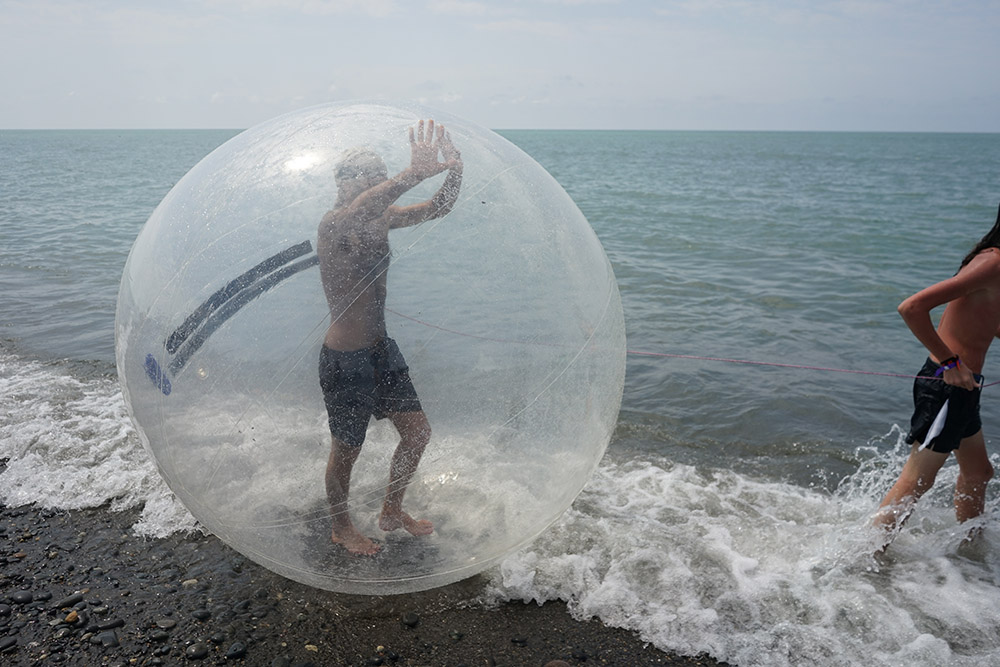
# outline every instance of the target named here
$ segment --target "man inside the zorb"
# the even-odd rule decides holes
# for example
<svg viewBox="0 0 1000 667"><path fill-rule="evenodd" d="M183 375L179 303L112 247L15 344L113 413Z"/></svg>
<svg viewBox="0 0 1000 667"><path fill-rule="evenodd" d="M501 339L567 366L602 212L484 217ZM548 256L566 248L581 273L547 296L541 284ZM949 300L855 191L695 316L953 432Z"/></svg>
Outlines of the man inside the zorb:
<svg viewBox="0 0 1000 667"><path fill-rule="evenodd" d="M388 532L401 528L416 536L429 534L434 530L430 521L414 518L402 509L403 497L430 437L430 427L408 373L408 368L395 341L387 336L385 318L387 274L390 260L388 234L391 229L409 226L446 215L456 202L462 179L462 159L443 126L421 120L409 133L411 165L390 179L381 156L364 148L349 150L335 169L338 200L319 225L317 245L322 283L332 316L320 355L319 373L333 439L326 474L326 488L333 518L332 541L356 555L375 555L381 546L356 528L347 512L351 472L362 447L370 417L389 418L401 437L392 458L379 527ZM438 191L427 201L405 206L394 205L398 198L417 184L447 170L447 176Z"/></svg>

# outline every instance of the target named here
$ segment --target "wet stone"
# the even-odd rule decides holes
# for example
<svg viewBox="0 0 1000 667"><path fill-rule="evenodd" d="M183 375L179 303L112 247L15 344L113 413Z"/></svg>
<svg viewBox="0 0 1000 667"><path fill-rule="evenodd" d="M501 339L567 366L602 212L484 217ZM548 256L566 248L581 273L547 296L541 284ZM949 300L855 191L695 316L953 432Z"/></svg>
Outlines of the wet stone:
<svg viewBox="0 0 1000 667"><path fill-rule="evenodd" d="M12 602L19 604L27 604L33 601L33 594L29 591L24 590L20 590L15 592L9 596Z"/></svg>
<svg viewBox="0 0 1000 667"><path fill-rule="evenodd" d="M123 627L125 624L124 620L120 619L115 619L98 625L98 629L102 631L112 630L113 629Z"/></svg>
<svg viewBox="0 0 1000 667"><path fill-rule="evenodd" d="M156 619L156 626L162 629L170 629L174 628L178 624L175 620L167 618Z"/></svg>
<svg viewBox="0 0 1000 667"><path fill-rule="evenodd" d="M105 647L118 647L120 644L117 634L114 630L108 630L97 635L100 640L101 645Z"/></svg>
<svg viewBox="0 0 1000 667"><path fill-rule="evenodd" d="M158 629L150 633L150 639L154 641L160 642L165 641L170 637L169 633L162 629Z"/></svg>
<svg viewBox="0 0 1000 667"><path fill-rule="evenodd" d="M402 617L402 623L408 627L415 627L419 624L420 620L419 616L415 613L409 612Z"/></svg>
<svg viewBox="0 0 1000 667"><path fill-rule="evenodd" d="M210 654L210 649L207 644L199 642L191 645L185 651L185 655L188 659L195 660L200 660L205 658Z"/></svg>
<svg viewBox="0 0 1000 667"><path fill-rule="evenodd" d="M12 609L9 605L0 603L0 618L7 617L12 614Z"/></svg>
<svg viewBox="0 0 1000 667"><path fill-rule="evenodd" d="M11 637L9 636L7 637L0 638L0 652L4 652L12 649L17 646L17 641L16 637Z"/></svg>
<svg viewBox="0 0 1000 667"><path fill-rule="evenodd" d="M193 612L192 615L196 620L203 621L208 620L212 615L210 611L206 609L198 609Z"/></svg>
<svg viewBox="0 0 1000 667"><path fill-rule="evenodd" d="M225 655L225 659L239 659L245 657L247 650L246 645L241 642L234 642L227 651Z"/></svg>
<svg viewBox="0 0 1000 667"><path fill-rule="evenodd" d="M60 609L68 607L72 607L77 604L83 601L83 594L74 594L63 599L58 602L54 605L55 608Z"/></svg>

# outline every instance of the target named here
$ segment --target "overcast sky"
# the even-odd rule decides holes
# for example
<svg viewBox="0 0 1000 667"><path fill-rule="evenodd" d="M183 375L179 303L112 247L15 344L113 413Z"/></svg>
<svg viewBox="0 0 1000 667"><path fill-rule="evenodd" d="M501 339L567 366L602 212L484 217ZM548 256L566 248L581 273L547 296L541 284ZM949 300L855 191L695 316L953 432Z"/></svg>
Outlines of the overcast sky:
<svg viewBox="0 0 1000 667"><path fill-rule="evenodd" d="M987 0L155 0L0 0L0 128L245 128L284 112L324 102L360 99L415 100L491 128L951 131L1000 132L1000 2Z"/></svg>

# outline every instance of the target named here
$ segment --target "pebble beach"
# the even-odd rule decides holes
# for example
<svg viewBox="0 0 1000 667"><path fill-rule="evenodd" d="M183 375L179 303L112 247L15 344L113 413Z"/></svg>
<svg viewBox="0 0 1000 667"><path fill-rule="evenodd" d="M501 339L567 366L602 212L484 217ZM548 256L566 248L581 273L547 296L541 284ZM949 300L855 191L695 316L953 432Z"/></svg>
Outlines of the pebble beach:
<svg viewBox="0 0 1000 667"><path fill-rule="evenodd" d="M509 602L494 606L478 600L484 584L480 576L427 592L387 597L350 596L314 589L280 577L244 558L214 537L197 533L179 534L163 539L144 539L130 532L135 519L129 511L113 512L103 508L70 511L0 505L0 663L7 665L166 665L189 664L285 667L315 665L553 666L572 665L720 665L711 659L672 656L660 651L629 631L608 627L595 620L577 621L563 603Z"/></svg>

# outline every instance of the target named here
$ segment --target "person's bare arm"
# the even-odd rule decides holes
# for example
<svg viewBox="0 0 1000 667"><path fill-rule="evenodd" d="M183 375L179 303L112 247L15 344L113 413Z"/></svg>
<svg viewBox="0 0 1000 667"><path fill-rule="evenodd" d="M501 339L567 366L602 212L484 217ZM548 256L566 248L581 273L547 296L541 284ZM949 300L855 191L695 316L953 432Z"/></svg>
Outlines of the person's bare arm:
<svg viewBox="0 0 1000 667"><path fill-rule="evenodd" d="M450 212L457 200L461 188L463 164L460 153L453 143L449 134L439 125L437 129L437 141L434 159L436 164L448 169L448 173L442 185L430 200L404 207L390 206L387 213L390 228L397 228L415 225L428 220L441 217ZM440 151L443 162L436 162L436 150Z"/></svg>
<svg viewBox="0 0 1000 667"><path fill-rule="evenodd" d="M444 135L444 127L438 125L436 130L434 120L425 121L420 120L416 129L410 127L411 163L407 168L394 176L366 190L353 199L347 206L340 210L338 218L356 224L360 224L386 215L396 200L407 191L426 179L442 172L452 166L450 162L438 162L437 156L440 151L441 138L436 139L435 131L440 138Z"/></svg>
<svg viewBox="0 0 1000 667"><path fill-rule="evenodd" d="M944 341L935 329L930 313L934 308L981 290L995 286L1000 278L1000 251L992 250L979 255L957 275L930 286L904 300L897 309L907 326L934 358L941 361L957 355ZM962 366L944 372L945 382L971 389L977 385L970 370Z"/></svg>

